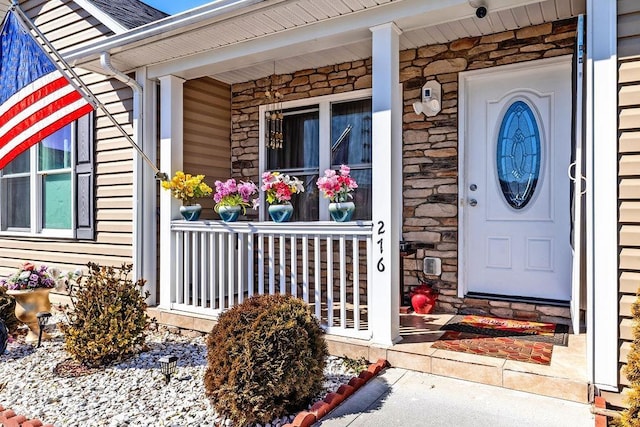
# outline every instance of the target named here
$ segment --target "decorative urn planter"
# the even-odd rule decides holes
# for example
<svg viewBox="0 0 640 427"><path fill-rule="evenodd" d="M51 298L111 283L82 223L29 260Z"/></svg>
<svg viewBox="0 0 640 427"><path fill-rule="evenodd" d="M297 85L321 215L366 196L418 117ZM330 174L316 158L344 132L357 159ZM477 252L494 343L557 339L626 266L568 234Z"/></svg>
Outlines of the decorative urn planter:
<svg viewBox="0 0 640 427"><path fill-rule="evenodd" d="M40 312L51 312L51 304L49 300L49 296L50 288L35 288L24 290L8 290L5 292L16 300L15 314L18 319L29 327L29 331L25 339L28 343L38 342L39 326L36 314ZM42 335L42 341L51 337L44 331Z"/></svg>
<svg viewBox="0 0 640 427"><path fill-rule="evenodd" d="M225 222L233 222L237 221L241 211L241 206L218 206L217 212L221 218Z"/></svg>
<svg viewBox="0 0 640 427"><path fill-rule="evenodd" d="M430 314L435 307L437 299L437 293L434 289L427 285L419 285L410 292L411 303L415 313L420 314Z"/></svg>
<svg viewBox="0 0 640 427"><path fill-rule="evenodd" d="M268 212L271 218L275 222L287 222L291 217L293 213L293 207L289 202L284 204L271 204L268 208Z"/></svg>
<svg viewBox="0 0 640 427"><path fill-rule="evenodd" d="M184 205L180 207L180 212L183 217L186 221L198 221L202 208L200 204L196 204L194 205Z"/></svg>
<svg viewBox="0 0 640 427"><path fill-rule="evenodd" d="M337 222L346 222L350 221L352 217L355 210L355 204L352 202L334 202L329 204L328 210L332 219Z"/></svg>

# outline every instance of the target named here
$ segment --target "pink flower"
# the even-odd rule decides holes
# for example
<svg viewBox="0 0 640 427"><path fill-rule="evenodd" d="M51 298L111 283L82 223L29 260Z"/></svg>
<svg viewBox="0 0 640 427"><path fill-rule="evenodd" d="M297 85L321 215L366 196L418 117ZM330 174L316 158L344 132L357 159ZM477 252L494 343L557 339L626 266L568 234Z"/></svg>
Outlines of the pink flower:
<svg viewBox="0 0 640 427"><path fill-rule="evenodd" d="M251 181L247 182L242 181L238 184L235 179L231 178L224 182L218 180L215 183L216 190L213 198L216 203L214 209L217 213L220 206L239 206L243 208L243 212L246 212L246 207L250 207L256 203L251 200L251 196L257 193L258 189L256 185Z"/></svg>
<svg viewBox="0 0 640 427"><path fill-rule="evenodd" d="M334 170L328 169L325 171L325 175L317 180L317 186L323 193L324 197L329 199L333 202L345 202L348 198L352 198L351 192L358 187L356 181L350 177L350 167L341 164L339 176Z"/></svg>

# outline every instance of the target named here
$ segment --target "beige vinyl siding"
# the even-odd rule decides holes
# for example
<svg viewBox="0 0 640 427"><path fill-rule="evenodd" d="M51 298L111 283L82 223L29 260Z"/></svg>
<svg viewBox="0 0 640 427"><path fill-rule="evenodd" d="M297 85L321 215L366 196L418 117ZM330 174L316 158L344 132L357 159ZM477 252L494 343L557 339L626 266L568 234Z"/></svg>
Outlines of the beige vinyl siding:
<svg viewBox="0 0 640 427"><path fill-rule="evenodd" d="M72 239L64 239L29 237L0 237L0 274L4 275L12 271L23 261L55 265L64 269L69 269L86 265L88 261L117 266L132 261L133 150L127 141L99 109L97 115L94 167L96 188L95 241L76 241ZM60 52L113 34L110 30L72 1L62 0L32 0L21 2L21 7ZM132 90L120 81L107 79L101 75L76 69L76 71L91 90L116 118L128 133L132 135Z"/></svg>
<svg viewBox="0 0 640 427"><path fill-rule="evenodd" d="M619 130L619 240L620 249L619 268L619 332L620 342L619 353L621 394L603 393L610 403L619 406L626 406L624 396L628 388L629 383L623 372L633 335L633 324L631 307L636 298L636 293L640 285L640 3L636 0L619 0L617 4L618 8L618 48L619 70L618 80Z"/></svg>
<svg viewBox="0 0 640 427"><path fill-rule="evenodd" d="M205 182L213 188L215 180L225 180L231 178L231 150L230 146L231 122L231 94L230 85L206 77L185 82L184 87L184 171L193 174L206 174ZM202 218L217 219L217 215L213 211L213 202L211 197L198 201L203 207Z"/></svg>

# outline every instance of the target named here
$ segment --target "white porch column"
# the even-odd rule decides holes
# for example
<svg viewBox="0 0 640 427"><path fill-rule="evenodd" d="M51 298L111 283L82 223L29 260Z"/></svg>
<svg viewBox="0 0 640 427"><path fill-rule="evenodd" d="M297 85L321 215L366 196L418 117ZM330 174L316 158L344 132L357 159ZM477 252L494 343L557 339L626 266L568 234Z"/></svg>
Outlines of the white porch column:
<svg viewBox="0 0 640 427"><path fill-rule="evenodd" d="M184 80L174 76L164 76L160 78L160 170L168 174L169 178L183 167L183 86ZM169 308L174 299L175 287L174 288L176 266L175 255L175 243L170 230L171 220L179 218L180 201L172 197L169 191L161 190L160 195L160 295L159 308Z"/></svg>
<svg viewBox="0 0 640 427"><path fill-rule="evenodd" d="M386 346L390 345L399 339L399 244L401 233L402 192L401 169L402 143L402 127L401 96L399 82L399 36L401 32L393 22L371 28L372 35L372 178L373 198L372 202L373 238L373 252L369 267L372 272L369 287L369 302L370 308L369 319L373 343Z"/></svg>
<svg viewBox="0 0 640 427"><path fill-rule="evenodd" d="M615 0L588 0L587 4L586 131L586 175L588 179L586 196L587 292L587 345L590 380L600 389L618 391L618 306L618 203L616 190L618 185L617 114L618 109L617 94L617 12Z"/></svg>

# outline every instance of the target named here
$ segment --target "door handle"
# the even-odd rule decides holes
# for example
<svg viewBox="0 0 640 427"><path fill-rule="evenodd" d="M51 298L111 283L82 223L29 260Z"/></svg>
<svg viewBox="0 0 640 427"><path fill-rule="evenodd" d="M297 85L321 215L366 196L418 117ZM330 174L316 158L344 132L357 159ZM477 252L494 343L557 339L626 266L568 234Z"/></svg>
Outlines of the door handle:
<svg viewBox="0 0 640 427"><path fill-rule="evenodd" d="M469 199L469 205L473 207L477 205L477 203L478 203L476 199Z"/></svg>

